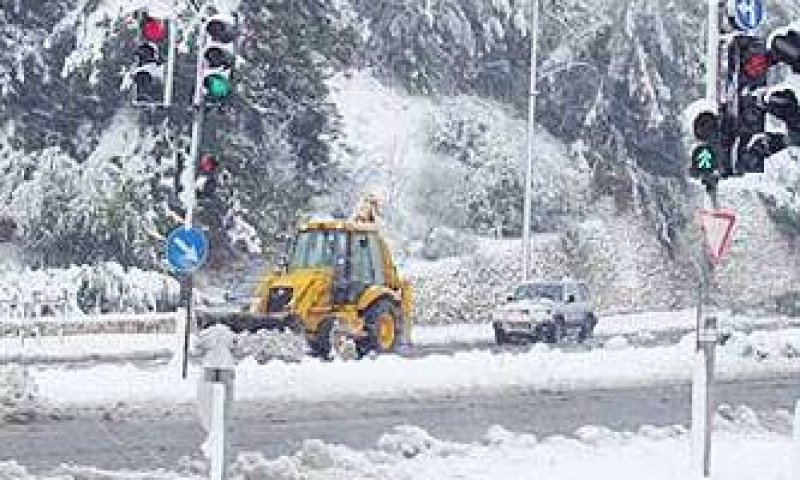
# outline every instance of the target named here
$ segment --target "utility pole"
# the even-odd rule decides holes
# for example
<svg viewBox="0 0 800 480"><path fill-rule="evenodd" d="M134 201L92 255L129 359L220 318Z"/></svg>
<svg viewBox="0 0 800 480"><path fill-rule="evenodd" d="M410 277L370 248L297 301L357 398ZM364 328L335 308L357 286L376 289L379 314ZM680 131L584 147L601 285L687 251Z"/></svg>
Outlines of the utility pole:
<svg viewBox="0 0 800 480"><path fill-rule="evenodd" d="M528 110L527 166L526 167L524 197L523 220L523 241L522 282L527 281L530 273L531 247L531 237L530 232L531 228L532 200L532 181L534 146L535 118L535 107L538 94L537 87L537 52L538 46L539 0L532 0L531 11L532 21L530 34L531 38L530 69L530 80Z"/></svg>

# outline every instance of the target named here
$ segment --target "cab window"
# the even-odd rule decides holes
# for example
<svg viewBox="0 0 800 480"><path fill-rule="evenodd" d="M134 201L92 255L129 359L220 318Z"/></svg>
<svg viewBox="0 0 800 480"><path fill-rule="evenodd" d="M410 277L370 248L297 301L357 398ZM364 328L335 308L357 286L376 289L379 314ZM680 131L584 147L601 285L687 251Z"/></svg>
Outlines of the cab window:
<svg viewBox="0 0 800 480"><path fill-rule="evenodd" d="M375 283L375 273L368 235L364 233L356 233L352 235L351 258L352 279L356 282L371 284Z"/></svg>
<svg viewBox="0 0 800 480"><path fill-rule="evenodd" d="M370 247L375 284L381 285L386 284L383 260L381 253L381 244L377 235L373 233L368 235Z"/></svg>

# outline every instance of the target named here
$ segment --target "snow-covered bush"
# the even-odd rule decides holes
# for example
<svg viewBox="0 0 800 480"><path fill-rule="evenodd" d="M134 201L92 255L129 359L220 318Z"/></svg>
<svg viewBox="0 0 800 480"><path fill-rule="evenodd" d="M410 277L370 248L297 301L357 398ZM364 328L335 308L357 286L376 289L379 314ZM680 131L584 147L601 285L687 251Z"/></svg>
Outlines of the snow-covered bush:
<svg viewBox="0 0 800 480"><path fill-rule="evenodd" d="M61 314L121 312L144 312L173 310L179 303L180 286L173 277L158 272L146 271L133 267L126 269L116 263L107 262L95 265L72 266L64 269L50 269L13 271L5 272L0 276L0 299L19 303L35 305L39 303L58 304L63 311L46 311L41 313L48 315Z"/></svg>

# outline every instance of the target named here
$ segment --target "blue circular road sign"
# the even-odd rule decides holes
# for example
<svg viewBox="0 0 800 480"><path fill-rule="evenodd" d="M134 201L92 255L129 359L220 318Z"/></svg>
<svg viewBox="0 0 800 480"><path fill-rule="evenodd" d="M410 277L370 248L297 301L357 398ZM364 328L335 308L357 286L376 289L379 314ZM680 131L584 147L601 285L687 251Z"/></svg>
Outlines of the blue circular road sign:
<svg viewBox="0 0 800 480"><path fill-rule="evenodd" d="M765 10L763 0L729 0L729 7L730 15L734 21L738 29L745 31L751 31L756 29L761 23L765 16Z"/></svg>
<svg viewBox="0 0 800 480"><path fill-rule="evenodd" d="M208 242L203 232L196 228L178 227L171 232L166 241L166 258L168 263L172 269L179 273L191 273L197 270L206 262L208 254L209 246Z"/></svg>

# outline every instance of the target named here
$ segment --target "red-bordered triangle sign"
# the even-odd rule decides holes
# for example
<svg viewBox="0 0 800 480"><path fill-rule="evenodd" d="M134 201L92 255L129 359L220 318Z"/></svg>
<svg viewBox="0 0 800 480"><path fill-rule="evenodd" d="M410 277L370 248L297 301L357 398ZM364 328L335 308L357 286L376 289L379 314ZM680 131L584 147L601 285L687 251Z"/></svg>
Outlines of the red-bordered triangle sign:
<svg viewBox="0 0 800 480"><path fill-rule="evenodd" d="M728 250L736 222L736 217L735 212L725 209L719 210L701 210L699 216L700 226L703 233L704 243L711 258L714 263L719 263L722 258Z"/></svg>

